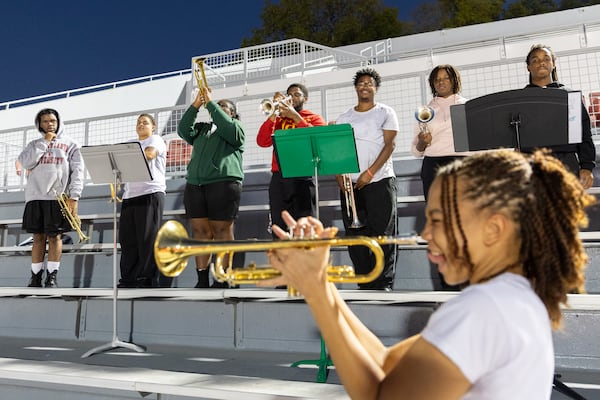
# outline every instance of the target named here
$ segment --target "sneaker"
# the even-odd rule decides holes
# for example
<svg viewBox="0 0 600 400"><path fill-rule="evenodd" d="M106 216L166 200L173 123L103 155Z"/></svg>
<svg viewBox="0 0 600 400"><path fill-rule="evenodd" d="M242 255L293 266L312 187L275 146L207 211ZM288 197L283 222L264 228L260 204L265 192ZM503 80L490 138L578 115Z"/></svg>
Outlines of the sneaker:
<svg viewBox="0 0 600 400"><path fill-rule="evenodd" d="M47 276L45 282L45 287L48 288L57 288L57 282L56 275L57 277L57 272L56 270L51 273L47 274Z"/></svg>
<svg viewBox="0 0 600 400"><path fill-rule="evenodd" d="M32 272L31 271L31 276L30 281L28 285L28 287L42 287L42 278L44 271L45 270L40 270L37 274Z"/></svg>

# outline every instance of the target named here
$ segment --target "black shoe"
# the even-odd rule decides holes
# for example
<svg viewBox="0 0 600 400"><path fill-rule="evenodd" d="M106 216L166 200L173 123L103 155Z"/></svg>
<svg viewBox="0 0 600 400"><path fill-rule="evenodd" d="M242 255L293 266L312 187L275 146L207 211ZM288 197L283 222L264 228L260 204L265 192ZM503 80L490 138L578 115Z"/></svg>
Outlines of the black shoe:
<svg viewBox="0 0 600 400"><path fill-rule="evenodd" d="M195 288L209 288L209 272L208 268L203 270L197 270L198 280L197 285L196 283Z"/></svg>
<svg viewBox="0 0 600 400"><path fill-rule="evenodd" d="M57 272L59 271L56 270L51 273L48 273L45 282L45 287L48 288L57 288L57 278L56 280Z"/></svg>
<svg viewBox="0 0 600 400"><path fill-rule="evenodd" d="M44 271L45 270L40 270L37 274L32 272L31 275L30 281L28 285L28 287L42 287L42 279Z"/></svg>
<svg viewBox="0 0 600 400"><path fill-rule="evenodd" d="M153 284L152 279L148 278L138 278L135 286L137 288L152 288L153 286Z"/></svg>
<svg viewBox="0 0 600 400"><path fill-rule="evenodd" d="M229 284L226 282L220 282L216 280L214 280L213 284L209 287L212 288L218 288L216 289L225 288L229 288Z"/></svg>

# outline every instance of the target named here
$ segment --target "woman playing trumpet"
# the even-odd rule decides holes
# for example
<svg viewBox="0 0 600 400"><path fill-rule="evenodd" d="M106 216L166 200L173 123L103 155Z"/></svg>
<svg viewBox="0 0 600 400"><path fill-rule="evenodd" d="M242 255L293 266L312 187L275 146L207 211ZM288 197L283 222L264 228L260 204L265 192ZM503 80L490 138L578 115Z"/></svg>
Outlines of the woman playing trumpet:
<svg viewBox="0 0 600 400"><path fill-rule="evenodd" d="M540 151L530 155L508 150L499 150L466 157L441 168L432 185L426 209L426 225L421 235L428 241L428 257L451 284L469 283L469 287L434 311L422 333L387 348L357 317L343 300L335 286L325 279L329 253L325 247L271 250L269 256L271 266L282 272L282 277L262 284L288 284L301 292L319 327L339 376L351 398L363 400L377 399L444 400L462 399L513 400L550 399L554 370L552 329L561 326L561 306L573 290L582 291L584 282L583 269L588 259L579 238L579 228L587 222L585 208L595 200L587 194L575 176L567 171L560 161ZM336 234L336 228L325 229L317 219L307 218L296 222L287 215L285 219L296 235L302 230L313 230L318 237L330 237ZM288 231L276 227L275 232L282 238L288 237Z"/></svg>
<svg viewBox="0 0 600 400"><path fill-rule="evenodd" d="M234 103L225 99L216 102L212 100L211 89L204 85L198 92L194 101L184 114L178 126L178 135L193 147L190 161L187 168L187 180L184 193L184 203L187 217L191 219L192 237L199 240L234 240L234 221L237 217L242 189L243 172L242 163L242 154L244 150L245 133ZM196 266L198 277L196 288L209 288L209 267L210 255L196 256ZM195 122L199 109L204 105L211 118L210 122ZM228 286L216 283L212 286Z"/></svg>

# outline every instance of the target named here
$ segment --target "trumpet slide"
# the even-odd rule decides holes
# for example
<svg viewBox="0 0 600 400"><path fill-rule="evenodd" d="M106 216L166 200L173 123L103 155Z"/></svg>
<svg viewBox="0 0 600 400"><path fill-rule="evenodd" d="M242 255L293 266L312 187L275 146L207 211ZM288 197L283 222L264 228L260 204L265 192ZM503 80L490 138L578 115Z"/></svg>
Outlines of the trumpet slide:
<svg viewBox="0 0 600 400"><path fill-rule="evenodd" d="M374 280L382 273L384 260L382 245L397 244L417 244L417 237L398 238L388 237L373 237L359 236L347 238L315 239L266 240L226 241L222 242L214 241L201 241L188 238L186 228L177 221L170 220L163 224L157 235L154 246L154 256L158 268L163 275L170 277L178 276L186 267L188 258L192 256L215 254L215 259L211 270L214 276L218 281L227 282L231 285L248 284L254 284L260 281L280 276L280 272L270 266L259 267L254 264L240 268L232 268L233 253L242 251L251 252L290 248L311 248L319 246L344 247L361 245L369 248L375 257L375 263L371 273L360 275L356 274L353 268L349 266L338 266L328 265L327 270L328 281L338 283L366 283ZM224 265L224 260L228 255L229 265Z"/></svg>

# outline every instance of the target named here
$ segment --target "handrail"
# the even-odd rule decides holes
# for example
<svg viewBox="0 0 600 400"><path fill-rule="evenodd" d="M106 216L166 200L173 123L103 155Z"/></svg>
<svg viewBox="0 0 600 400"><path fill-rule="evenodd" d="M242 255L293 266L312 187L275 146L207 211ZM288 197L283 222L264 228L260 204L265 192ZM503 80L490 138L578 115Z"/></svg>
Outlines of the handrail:
<svg viewBox="0 0 600 400"><path fill-rule="evenodd" d="M191 74L191 69L185 69L176 71L169 72L128 79L107 83L83 87L83 88L72 89L58 92L19 99L0 103L0 109L8 110L12 107L40 102L46 100L66 97L70 97L74 95L85 94L94 91L120 87L125 85L158 79L163 79L168 77L185 75L186 74Z"/></svg>

